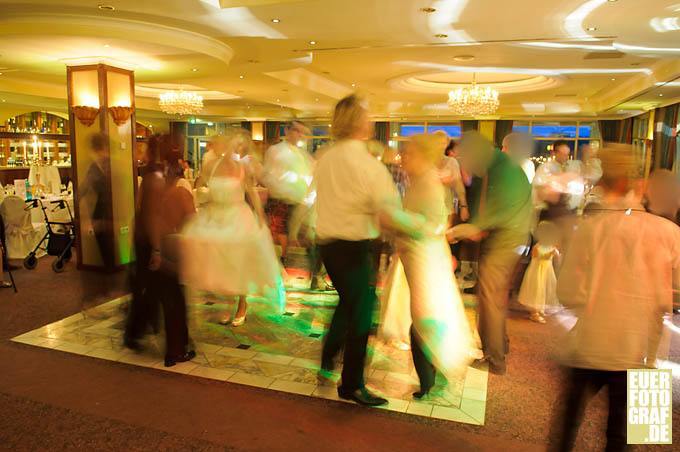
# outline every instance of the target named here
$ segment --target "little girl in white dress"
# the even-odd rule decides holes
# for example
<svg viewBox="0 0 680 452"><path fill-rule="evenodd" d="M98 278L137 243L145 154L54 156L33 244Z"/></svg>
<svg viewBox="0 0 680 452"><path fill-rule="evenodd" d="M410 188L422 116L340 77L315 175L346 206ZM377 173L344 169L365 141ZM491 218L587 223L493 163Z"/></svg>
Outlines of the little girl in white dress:
<svg viewBox="0 0 680 452"><path fill-rule="evenodd" d="M231 322L232 327L244 324L247 309L246 295L254 294L263 295L282 310L285 304L285 291L279 264L258 195L254 191L246 165L234 158L240 148L250 144L250 139L246 134L235 132L228 140L227 152L214 165L207 183L209 191L209 201L186 226L183 232L181 270L182 282L193 289L210 292L215 294L238 297L238 308ZM245 202L247 196L252 206Z"/></svg>
<svg viewBox="0 0 680 452"><path fill-rule="evenodd" d="M554 306L558 304L556 292L556 277L553 264L553 258L560 255L556 246L558 235L558 230L554 224L545 221L538 224L535 233L537 241L532 250L532 259L525 273L519 293L519 302L530 310L530 319L539 323L545 323L545 307Z"/></svg>

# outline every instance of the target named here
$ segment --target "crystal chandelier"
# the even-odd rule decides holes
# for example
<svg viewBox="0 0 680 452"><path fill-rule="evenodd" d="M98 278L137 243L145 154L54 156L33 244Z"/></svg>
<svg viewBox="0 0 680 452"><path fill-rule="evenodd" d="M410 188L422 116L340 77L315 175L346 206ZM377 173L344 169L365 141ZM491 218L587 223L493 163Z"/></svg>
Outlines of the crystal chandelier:
<svg viewBox="0 0 680 452"><path fill-rule="evenodd" d="M448 104L454 111L458 115L467 116L491 115L499 108L499 92L489 87L481 87L476 84L475 74L473 73L472 85L458 88L449 92Z"/></svg>
<svg viewBox="0 0 680 452"><path fill-rule="evenodd" d="M162 111L168 114L181 115L192 115L200 113L203 107L203 97L195 93L181 90L177 91L168 91L160 95L159 105Z"/></svg>

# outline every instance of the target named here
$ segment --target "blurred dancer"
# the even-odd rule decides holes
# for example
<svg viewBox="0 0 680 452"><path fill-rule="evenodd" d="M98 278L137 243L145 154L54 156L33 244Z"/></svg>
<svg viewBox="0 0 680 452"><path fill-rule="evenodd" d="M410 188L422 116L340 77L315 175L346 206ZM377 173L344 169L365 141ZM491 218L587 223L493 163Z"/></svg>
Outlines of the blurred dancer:
<svg viewBox="0 0 680 452"><path fill-rule="evenodd" d="M563 217L572 216L579 205L579 195L583 194L583 186L581 162L577 160L570 160L571 150L568 141L558 140L553 143L551 159L538 167L533 182L534 197L539 220L558 221Z"/></svg>
<svg viewBox="0 0 680 452"><path fill-rule="evenodd" d="M675 174L668 170L662 169L658 169L653 172L648 181L645 196L645 204L647 211L654 214L665 218L676 223L678 211L680 208L680 183Z"/></svg>
<svg viewBox="0 0 680 452"><path fill-rule="evenodd" d="M645 212L641 205L627 196L632 186L632 175L637 168L632 149L625 145L612 145L601 152L603 174L600 185L604 192L602 204L580 224L566 253L557 286L560 302L573 311L578 320L574 328L570 331L562 348L561 362L568 366L569 380L561 419L562 429L558 450L572 450L587 402L604 386L608 386L609 412L607 431L607 450L624 450L626 446L627 369L642 368L656 357L649 355L649 344L660 334L663 315L671 311L672 297L672 271L680 267L680 230L669 221Z"/></svg>
<svg viewBox="0 0 680 452"><path fill-rule="evenodd" d="M269 191L269 198L267 208L270 218L270 226L276 241L281 247L281 262L285 263L288 248L290 220L294 209L299 206L307 211L305 200L309 194L313 178L314 161L307 151L299 148L298 144L308 130L301 121L293 121L286 125L284 139L266 151L264 158L262 181ZM292 238L297 241L297 236Z"/></svg>
<svg viewBox="0 0 680 452"><path fill-rule="evenodd" d="M532 183L536 172L534 163L530 158L534 151L534 143L533 139L529 134L519 133L512 133L504 136L502 143L502 151L510 156L516 163L520 165L526 176L530 184Z"/></svg>
<svg viewBox="0 0 680 452"><path fill-rule="evenodd" d="M445 201L449 214L449 226L453 225L455 216L462 222L468 221L470 217L470 213L468 209L465 186L462 179L460 166L457 159L446 155L447 150L451 141L445 132L440 131L435 134L438 139L442 154L437 164L440 181L445 187Z"/></svg>
<svg viewBox="0 0 680 452"><path fill-rule="evenodd" d="M323 346L320 379L327 380L334 369L337 355L344 345L344 363L342 373L342 384L338 389L339 397L367 405L379 405L387 403L385 399L376 396L366 389L363 375L368 337L371 328L375 297L373 257L374 241L381 234L376 219L380 219L382 225L394 229L405 228L411 217L404 214L400 207L399 195L386 168L369 153L365 141L374 134L367 109L360 98L353 95L343 99L336 105L333 118L332 132L336 142L324 152L317 165L317 236L324 264L339 295L339 301ZM409 230L417 230L411 224Z"/></svg>
<svg viewBox="0 0 680 452"><path fill-rule="evenodd" d="M507 302L511 281L522 251L528 239L531 220L531 190L523 170L505 154L494 148L493 144L477 132L467 132L461 140L460 157L463 168L482 179L481 199L477 214L470 223L454 226L447 234L451 242L463 239L481 240L478 289L478 328L481 339L484 356L480 361L489 363L489 371L502 376L506 371L505 357L509 346L506 330Z"/></svg>
<svg viewBox="0 0 680 452"><path fill-rule="evenodd" d="M540 222L534 234L537 242L533 247L531 253L531 261L524 275L518 298L519 303L528 308L530 312L530 319L538 323L546 323L544 316L546 306L557 306L556 285L556 277L553 265L553 259L559 255L556 245L559 239L559 232L553 224L548 222Z"/></svg>
<svg viewBox="0 0 680 452"><path fill-rule="evenodd" d="M246 294L262 294L282 308L285 301L285 296L280 269L259 197L254 189L248 167L234 157L241 149L251 147L251 138L246 130L237 130L225 138L225 154L214 163L212 173L206 178L209 191L209 203L184 227L182 243L181 275L183 283L191 288L228 296L235 296L238 300L238 306L230 324L235 327L242 325L246 319L247 309ZM246 201L247 196L250 207Z"/></svg>
<svg viewBox="0 0 680 452"><path fill-rule="evenodd" d="M150 269L151 261L154 254L159 252L158 245L154 246L152 239L155 233L155 221L165 187L164 168L160 160L162 141L169 139L160 135L153 135L149 140L144 158L146 164L140 169L142 180L137 193L135 219L134 243L136 259L131 269L130 277L132 296L127 317L124 341L125 346L134 350L140 350L141 346L138 341L143 337L150 325L156 327L158 307L157 286Z"/></svg>
<svg viewBox="0 0 680 452"><path fill-rule="evenodd" d="M149 269L156 288L155 294L163 309L166 340L165 366L170 367L179 362L189 361L195 357L195 352L188 349L189 340L184 290L180 284L178 273L179 269L179 234L185 224L195 212L192 193L176 182L183 177L183 169L176 158L169 158L167 162L166 175L166 184L152 219L152 233L151 240L153 248ZM169 142L169 136L165 136L165 141Z"/></svg>
<svg viewBox="0 0 680 452"><path fill-rule="evenodd" d="M459 377L468 364L472 342L462 300L454 278L451 253L445 235L448 221L445 188L442 184L436 166L441 158L440 137L433 135L415 135L408 143L403 154L403 164L411 182L403 201L405 210L424 216L425 224L420 228L428 231L418 239L400 235L396 244L398 259L394 259L384 294L383 318L381 332L385 339L401 341L409 334L413 360L420 382L420 390L413 394L417 400L427 396L434 385L437 370L447 377ZM410 326L408 319L413 319Z"/></svg>

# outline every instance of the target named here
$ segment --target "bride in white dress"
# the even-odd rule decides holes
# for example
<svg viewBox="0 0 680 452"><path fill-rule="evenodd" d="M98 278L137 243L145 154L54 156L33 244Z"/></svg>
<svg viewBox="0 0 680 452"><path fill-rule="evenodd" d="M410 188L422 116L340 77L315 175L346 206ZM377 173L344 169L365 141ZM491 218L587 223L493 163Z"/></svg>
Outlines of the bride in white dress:
<svg viewBox="0 0 680 452"><path fill-rule="evenodd" d="M279 310L283 309L285 302L285 293L280 267L259 197L254 189L247 165L238 160L239 151L253 144L245 131L236 131L227 138L226 152L213 165L208 179L209 201L187 225L183 232L181 274L183 283L194 289L238 298L238 308L231 322L231 326L240 326L245 322L247 308L246 295L253 294L262 295L274 303Z"/></svg>
<svg viewBox="0 0 680 452"><path fill-rule="evenodd" d="M420 390L412 395L419 399L426 396L435 383L435 376L437 371L449 378L459 378L465 371L470 360L472 345L472 334L465 314L462 300L454 277L452 256L445 235L448 218L444 189L439 179L436 164L440 159L441 150L438 137L431 135L416 135L408 142L402 157L402 164L409 176L410 183L403 200L404 208L425 218L424 235L419 240L401 236L396 239L396 255L392 262L383 294L383 316L380 333L383 339L401 341L410 339L414 364L420 380Z"/></svg>

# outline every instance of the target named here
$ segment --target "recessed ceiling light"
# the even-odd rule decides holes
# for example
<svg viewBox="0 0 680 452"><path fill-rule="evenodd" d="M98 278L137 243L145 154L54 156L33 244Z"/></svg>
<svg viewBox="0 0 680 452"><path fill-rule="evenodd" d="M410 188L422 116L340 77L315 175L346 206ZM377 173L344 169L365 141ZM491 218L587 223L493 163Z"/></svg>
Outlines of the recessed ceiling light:
<svg viewBox="0 0 680 452"><path fill-rule="evenodd" d="M613 81L614 81L617 79L615 78L610 79Z"/></svg>
<svg viewBox="0 0 680 452"><path fill-rule="evenodd" d="M103 46L104 48L108 48L111 46L108 44L104 44Z"/></svg>
<svg viewBox="0 0 680 452"><path fill-rule="evenodd" d="M320 100L317 98L315 98L315 101L317 102Z"/></svg>
<svg viewBox="0 0 680 452"><path fill-rule="evenodd" d="M3 75L2 71L1 73L0 71L0 76Z"/></svg>
<svg viewBox="0 0 680 452"><path fill-rule="evenodd" d="M312 45L316 45L317 42L313 40L308 42L310 43L308 44Z"/></svg>
<svg viewBox="0 0 680 452"><path fill-rule="evenodd" d="M663 93L662 95L660 92L659 97L663 97Z"/></svg>
<svg viewBox="0 0 680 452"><path fill-rule="evenodd" d="M275 23L280 23L280 19L276 18L274 18L270 20L272 21L270 22Z"/></svg>
<svg viewBox="0 0 680 452"><path fill-rule="evenodd" d="M198 70L198 68L192 68L192 70L191 68L192 72L197 72Z"/></svg>
<svg viewBox="0 0 680 452"><path fill-rule="evenodd" d="M7 101L4 99L2 99L2 102L4 103Z"/></svg>
<svg viewBox="0 0 680 452"><path fill-rule="evenodd" d="M597 27L591 27L593 26L589 27L585 30L590 31L596 31L597 29Z"/></svg>
<svg viewBox="0 0 680 452"><path fill-rule="evenodd" d="M115 7L111 5L104 4L100 4L99 6L98 4L98 9L104 11L115 11Z"/></svg>
<svg viewBox="0 0 680 452"><path fill-rule="evenodd" d="M280 99L276 99L276 102L280 102Z"/></svg>
<svg viewBox="0 0 680 452"><path fill-rule="evenodd" d="M437 34L435 34L434 37L439 38L448 38L448 35L447 34L439 33Z"/></svg>
<svg viewBox="0 0 680 452"><path fill-rule="evenodd" d="M351 84L352 87L356 87L356 84L354 83Z"/></svg>
<svg viewBox="0 0 680 452"><path fill-rule="evenodd" d="M436 11L436 9L431 7L422 7L424 8L420 8L420 11L428 14Z"/></svg>
<svg viewBox="0 0 680 452"><path fill-rule="evenodd" d="M472 55L457 55L459 56L455 56L454 59L456 61L469 61L474 60L475 57Z"/></svg>
<svg viewBox="0 0 680 452"><path fill-rule="evenodd" d="M244 75L239 75L240 80L241 79L244 79Z"/></svg>

